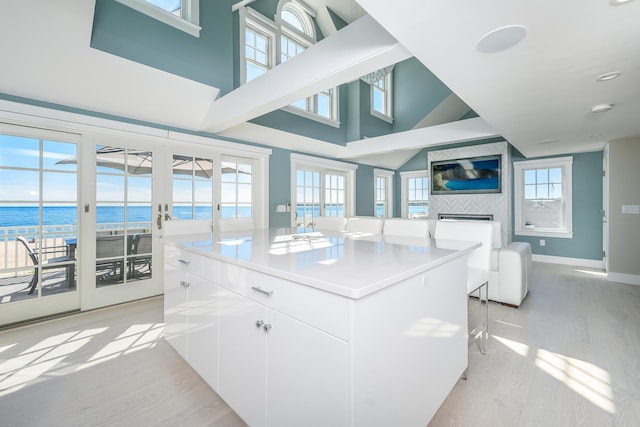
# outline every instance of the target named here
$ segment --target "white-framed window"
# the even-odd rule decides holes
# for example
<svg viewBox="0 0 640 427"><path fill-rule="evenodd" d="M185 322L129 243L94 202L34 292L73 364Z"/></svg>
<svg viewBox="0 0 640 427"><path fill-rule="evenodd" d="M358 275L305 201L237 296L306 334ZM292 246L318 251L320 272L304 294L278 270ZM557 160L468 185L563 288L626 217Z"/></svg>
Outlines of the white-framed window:
<svg viewBox="0 0 640 427"><path fill-rule="evenodd" d="M388 72L378 79L372 82L370 86L371 88L371 114L386 121L391 122L393 121L392 108L392 72Z"/></svg>
<svg viewBox="0 0 640 427"><path fill-rule="evenodd" d="M380 217L389 218L393 217L393 180L394 172L380 169L374 169L375 201L375 216Z"/></svg>
<svg viewBox="0 0 640 427"><path fill-rule="evenodd" d="M166 24L188 33L198 38L201 28L199 25L199 0L116 0L116 1Z"/></svg>
<svg viewBox="0 0 640 427"><path fill-rule="evenodd" d="M297 227L304 228L313 227L315 219L320 216L342 216L346 217L353 216L355 209L355 172L358 165L342 162L318 158L300 154L292 153L291 158L292 188L291 192L292 204L295 208L292 214L292 224Z"/></svg>
<svg viewBox="0 0 640 427"><path fill-rule="evenodd" d="M413 171L400 172L402 186L401 187L402 210L401 214L403 218L427 218L429 209L428 200L429 187L428 184L428 172L425 170Z"/></svg>
<svg viewBox="0 0 640 427"><path fill-rule="evenodd" d="M249 81L265 73L271 66L271 39L268 34L260 30L258 26L247 25L245 28L245 53L246 75L246 81Z"/></svg>
<svg viewBox="0 0 640 427"><path fill-rule="evenodd" d="M515 235L569 238L573 237L572 228L572 156L565 157L514 162L515 230Z"/></svg>
<svg viewBox="0 0 640 427"><path fill-rule="evenodd" d="M275 23L249 7L240 8L241 18L244 28L241 33L241 44L244 50L243 54L245 59L241 65L241 79L245 83L257 77L277 65L286 61L298 55L317 42L313 19L316 13L302 2L295 0L281 0L278 5ZM338 121L339 113L338 108L339 102L337 88L329 88L307 98L299 100L283 108L283 110L336 127L341 126Z"/></svg>
<svg viewBox="0 0 640 427"><path fill-rule="evenodd" d="M220 212L221 219L232 218L249 218L253 217L253 168L254 161L251 159L223 156L221 160L221 173L220 177L221 183Z"/></svg>

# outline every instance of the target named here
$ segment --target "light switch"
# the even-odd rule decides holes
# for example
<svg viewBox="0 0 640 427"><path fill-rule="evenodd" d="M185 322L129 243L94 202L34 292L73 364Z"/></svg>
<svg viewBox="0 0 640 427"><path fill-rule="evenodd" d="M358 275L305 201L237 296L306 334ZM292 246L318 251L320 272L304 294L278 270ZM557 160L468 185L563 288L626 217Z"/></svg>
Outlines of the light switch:
<svg viewBox="0 0 640 427"><path fill-rule="evenodd" d="M640 205L622 205L622 213L625 214L640 214Z"/></svg>
<svg viewBox="0 0 640 427"><path fill-rule="evenodd" d="M276 212L280 213L284 213L287 212L287 206L283 204L278 204L280 205L276 205Z"/></svg>

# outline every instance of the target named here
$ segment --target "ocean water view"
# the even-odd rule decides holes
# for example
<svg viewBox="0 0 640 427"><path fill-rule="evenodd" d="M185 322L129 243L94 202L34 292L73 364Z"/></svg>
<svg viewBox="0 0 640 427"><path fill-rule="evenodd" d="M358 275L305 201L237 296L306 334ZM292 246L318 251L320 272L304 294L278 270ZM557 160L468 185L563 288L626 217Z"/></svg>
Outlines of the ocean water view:
<svg viewBox="0 0 640 427"><path fill-rule="evenodd" d="M26 229L37 227L40 223L40 209L36 206L0 206L0 237L4 235L9 237ZM44 206L42 210L42 226L46 228L56 226L77 226L78 211L77 207L69 206ZM98 206L96 210L96 224L113 224L124 223L125 215L125 210L123 206ZM139 224L144 223L151 224L153 216L152 206L129 206L126 213L127 222ZM174 206L173 211L173 217L183 219L192 218L192 211L190 206ZM195 208L195 219L206 219L211 218L211 208L206 206L199 206ZM223 208L223 217L230 217L235 215L235 209ZM239 208L240 214L250 216L252 208Z"/></svg>

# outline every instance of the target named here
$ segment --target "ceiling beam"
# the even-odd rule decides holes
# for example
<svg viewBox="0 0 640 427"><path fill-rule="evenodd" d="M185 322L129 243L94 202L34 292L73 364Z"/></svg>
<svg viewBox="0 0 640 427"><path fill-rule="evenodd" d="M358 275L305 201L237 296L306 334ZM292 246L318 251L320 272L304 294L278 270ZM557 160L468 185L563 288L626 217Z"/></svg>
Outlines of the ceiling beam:
<svg viewBox="0 0 640 427"><path fill-rule="evenodd" d="M312 46L297 56L281 64L255 79L250 81L212 103L202 121L200 130L216 133L283 107L328 88L334 87L356 79L370 72L401 61L413 56L370 16L365 15L349 25Z"/></svg>
<svg viewBox="0 0 640 427"><path fill-rule="evenodd" d="M499 136L481 117L469 119L427 127L355 141L348 143L345 151L338 157L346 159L354 159L358 157L402 150L418 149L432 146L478 140Z"/></svg>

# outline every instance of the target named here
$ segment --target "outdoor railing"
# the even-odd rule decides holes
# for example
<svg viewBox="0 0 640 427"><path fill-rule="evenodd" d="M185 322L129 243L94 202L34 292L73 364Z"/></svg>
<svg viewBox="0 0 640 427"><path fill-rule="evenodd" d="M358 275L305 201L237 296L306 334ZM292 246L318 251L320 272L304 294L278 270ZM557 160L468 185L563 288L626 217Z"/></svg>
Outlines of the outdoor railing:
<svg viewBox="0 0 640 427"><path fill-rule="evenodd" d="M77 237L77 225L69 224L62 225L32 226L0 227L0 275L7 277L6 273L15 273L19 270L34 265L22 244L16 241L16 237L23 236L36 252L43 252L42 260L63 255L59 252L55 253L53 249L67 246L66 240ZM124 223L101 223L96 225L96 235L109 235L122 234L124 230ZM128 233L150 232L150 222L128 222L127 227ZM42 243L38 241L42 227Z"/></svg>

